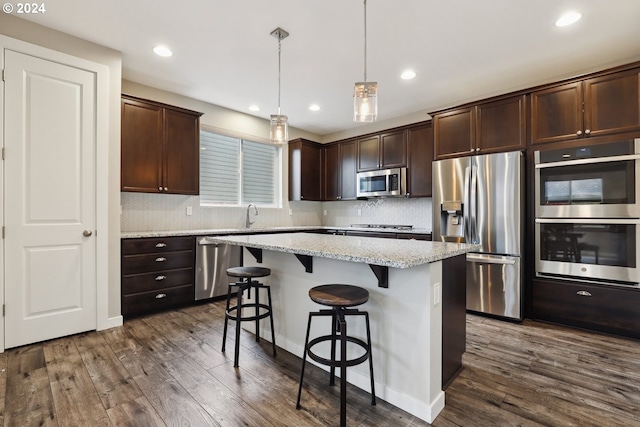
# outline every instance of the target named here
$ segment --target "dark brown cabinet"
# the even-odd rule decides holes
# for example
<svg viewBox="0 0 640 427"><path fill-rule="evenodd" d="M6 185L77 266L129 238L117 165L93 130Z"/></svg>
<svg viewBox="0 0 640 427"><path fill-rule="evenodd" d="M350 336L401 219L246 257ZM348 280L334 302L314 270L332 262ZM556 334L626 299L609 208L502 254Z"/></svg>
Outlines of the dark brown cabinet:
<svg viewBox="0 0 640 427"><path fill-rule="evenodd" d="M329 144L324 149L324 200L328 201L341 200L354 200L356 197L356 166L357 158L356 145L355 141L345 141L345 142Z"/></svg>
<svg viewBox="0 0 640 427"><path fill-rule="evenodd" d="M443 159L478 154L501 152L524 149L526 145L526 104L524 95L520 95L435 114L433 119L435 152L436 159Z"/></svg>
<svg viewBox="0 0 640 427"><path fill-rule="evenodd" d="M406 167L407 163L407 152L406 131L402 129L370 136L357 140L357 153L358 159L357 170L358 172L385 168Z"/></svg>
<svg viewBox="0 0 640 427"><path fill-rule="evenodd" d="M193 236L128 239L122 239L122 279L121 283L122 315L130 316L172 307L194 301L194 283L195 279L194 258L195 241Z"/></svg>
<svg viewBox="0 0 640 427"><path fill-rule="evenodd" d="M532 317L536 319L635 338L640 338L640 290L632 288L618 288L610 286L549 280L533 279L532 284Z"/></svg>
<svg viewBox="0 0 640 427"><path fill-rule="evenodd" d="M123 95L121 102L122 123L121 128L121 191L198 195L199 191L199 118L202 113Z"/></svg>
<svg viewBox="0 0 640 427"><path fill-rule="evenodd" d="M434 160L433 129L431 122L407 129L408 152L407 161L407 172L408 192L410 197L432 197L432 161Z"/></svg>
<svg viewBox="0 0 640 427"><path fill-rule="evenodd" d="M532 92L531 97L531 143L535 144L555 142L581 138L636 131L640 130L640 69L634 69L564 84Z"/></svg>
<svg viewBox="0 0 640 427"><path fill-rule="evenodd" d="M305 139L297 139L289 142L289 201L296 201L305 200L314 201L319 201L323 200L323 152L322 145Z"/></svg>

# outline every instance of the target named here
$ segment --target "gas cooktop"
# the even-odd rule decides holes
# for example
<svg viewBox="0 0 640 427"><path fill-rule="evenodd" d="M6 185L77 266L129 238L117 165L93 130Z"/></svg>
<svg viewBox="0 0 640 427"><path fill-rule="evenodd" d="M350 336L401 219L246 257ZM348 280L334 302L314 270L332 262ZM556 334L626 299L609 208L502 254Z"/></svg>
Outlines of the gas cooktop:
<svg viewBox="0 0 640 427"><path fill-rule="evenodd" d="M351 224L351 227L356 228L362 228L385 229L406 230L410 230L414 227L411 225L406 225L386 224Z"/></svg>

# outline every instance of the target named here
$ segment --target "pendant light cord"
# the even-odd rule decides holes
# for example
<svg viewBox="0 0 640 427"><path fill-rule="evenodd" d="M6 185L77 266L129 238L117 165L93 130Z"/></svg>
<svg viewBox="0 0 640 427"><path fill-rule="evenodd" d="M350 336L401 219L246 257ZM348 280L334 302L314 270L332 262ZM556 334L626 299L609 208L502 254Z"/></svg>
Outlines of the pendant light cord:
<svg viewBox="0 0 640 427"><path fill-rule="evenodd" d="M278 114L280 117L281 113L281 107L280 109L281 101L281 37L278 37Z"/></svg>
<svg viewBox="0 0 640 427"><path fill-rule="evenodd" d="M366 10L367 0L364 0L364 80L366 83L367 79L367 15Z"/></svg>

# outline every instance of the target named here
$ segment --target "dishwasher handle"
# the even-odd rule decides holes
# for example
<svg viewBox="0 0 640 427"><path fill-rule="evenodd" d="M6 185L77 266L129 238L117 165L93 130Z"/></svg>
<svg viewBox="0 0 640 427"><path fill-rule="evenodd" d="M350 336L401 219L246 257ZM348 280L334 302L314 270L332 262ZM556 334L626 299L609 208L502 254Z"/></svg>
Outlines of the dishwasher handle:
<svg viewBox="0 0 640 427"><path fill-rule="evenodd" d="M198 240L198 244L201 245L221 245L225 243L217 242L213 241L205 237Z"/></svg>

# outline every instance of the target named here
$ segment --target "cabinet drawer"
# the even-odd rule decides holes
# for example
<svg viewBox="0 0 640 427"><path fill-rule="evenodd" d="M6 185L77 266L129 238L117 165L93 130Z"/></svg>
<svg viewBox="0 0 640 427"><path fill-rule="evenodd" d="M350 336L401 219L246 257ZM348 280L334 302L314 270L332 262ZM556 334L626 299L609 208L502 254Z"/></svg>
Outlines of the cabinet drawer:
<svg viewBox="0 0 640 427"><path fill-rule="evenodd" d="M603 285L595 285L563 282L548 280L534 280L532 288L532 303L533 317L537 319L604 332L636 338L640 338L640 289L626 289Z"/></svg>
<svg viewBox="0 0 640 427"><path fill-rule="evenodd" d="M174 251L194 250L194 237L190 236L185 236L183 237L144 238L140 239L124 239L122 245L122 255L134 255L148 253L158 253Z"/></svg>
<svg viewBox="0 0 640 427"><path fill-rule="evenodd" d="M145 312L154 311L185 303L194 301L194 289L193 285L182 286L164 289L157 291L140 293L131 295L122 296L122 314L125 315L137 314Z"/></svg>
<svg viewBox="0 0 640 427"><path fill-rule="evenodd" d="M184 285L194 284L194 272L193 268L186 268L186 269L163 271L158 272L129 275L123 277L122 284L122 294L126 295L157 290Z"/></svg>
<svg viewBox="0 0 640 427"><path fill-rule="evenodd" d="M161 254L157 253L152 254L134 255L123 256L122 273L124 275L164 271L172 269L187 268L193 268L194 264L194 255L192 250L187 251L173 252Z"/></svg>

